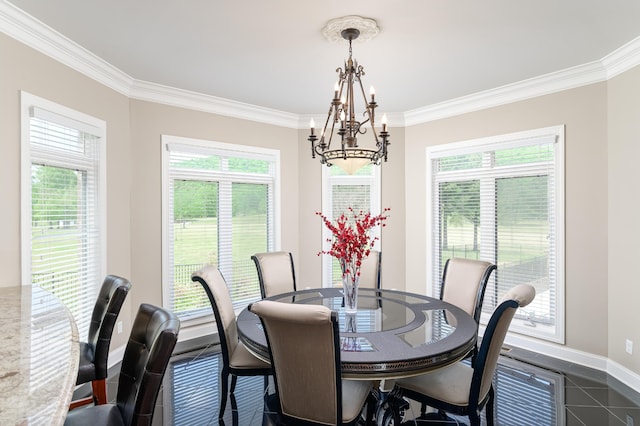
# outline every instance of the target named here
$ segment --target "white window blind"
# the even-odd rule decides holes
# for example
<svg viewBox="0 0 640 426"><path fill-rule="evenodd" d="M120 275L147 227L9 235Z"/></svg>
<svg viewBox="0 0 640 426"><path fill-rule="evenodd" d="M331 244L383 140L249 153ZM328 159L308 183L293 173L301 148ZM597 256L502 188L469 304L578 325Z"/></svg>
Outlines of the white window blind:
<svg viewBox="0 0 640 426"><path fill-rule="evenodd" d="M104 234L103 213L101 205L103 197L104 143L105 126L104 122L23 92L23 216L29 219L23 221L23 282L30 282L54 293L70 310L77 324L81 336L87 334L96 295L104 274Z"/></svg>
<svg viewBox="0 0 640 426"><path fill-rule="evenodd" d="M239 309L260 298L259 282L251 255L260 252L272 251L276 248L275 203L278 156L276 152L241 146L197 141L163 135L165 174L164 203L163 265L165 305L183 318L194 318L211 313L210 304L200 285L191 281L191 273L210 263L220 269L227 283L235 308Z"/></svg>
<svg viewBox="0 0 640 426"><path fill-rule="evenodd" d="M329 220L334 221L343 213L349 217L349 206L355 211L371 212L374 216L381 213L380 198L380 166L368 164L361 168L353 174L349 175L339 167L322 167L323 185L323 196L322 209L323 213ZM331 256L323 255L323 287L342 286L342 276L339 262ZM332 237L332 233L322 224L323 250L328 250L330 246L329 241ZM375 242L374 250L381 250L381 239ZM380 234L379 227L371 231L376 235Z"/></svg>
<svg viewBox="0 0 640 426"><path fill-rule="evenodd" d="M528 283L536 288L537 296L530 305L518 311L512 329L528 335L559 341L563 338L563 307L561 295L564 284L563 269L564 254L563 207L563 126L438 147L428 150L431 210L429 215L431 235L430 260L430 277L433 294L438 294L443 267L447 259L454 257L488 260L497 265L498 269L492 276L485 294L483 307L485 321L508 289L520 283Z"/></svg>

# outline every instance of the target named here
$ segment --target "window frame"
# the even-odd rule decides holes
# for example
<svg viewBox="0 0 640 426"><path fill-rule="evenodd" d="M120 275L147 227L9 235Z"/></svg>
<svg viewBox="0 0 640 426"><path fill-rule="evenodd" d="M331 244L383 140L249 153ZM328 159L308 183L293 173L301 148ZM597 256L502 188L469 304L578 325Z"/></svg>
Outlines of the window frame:
<svg viewBox="0 0 640 426"><path fill-rule="evenodd" d="M56 154L56 150L38 150L34 153L31 146L31 117L36 114L49 121L98 137L96 151L98 159L95 174L97 191L94 209L95 220L98 233L97 254L94 259L95 276L92 283L93 287L87 290L83 304L88 312L87 318L75 318L80 333L88 331L90 317L102 280L106 274L107 231L106 210L107 187L106 178L107 158L106 154L107 136L107 126L105 121L30 93L21 90L21 176L20 180L21 202L21 269L22 285L32 285L32 275L32 165L34 160L44 162L47 166L69 168L88 171L80 156L63 157Z"/></svg>
<svg viewBox="0 0 640 426"><path fill-rule="evenodd" d="M170 151L169 146L212 153L229 152L232 156L235 152L238 157L262 157L267 158L272 162L273 172L273 203L269 206L268 221L268 228L273 228L272 235L268 239L269 251L280 250L281 242L281 215L280 150L237 144L168 135L161 135L162 165L162 236L161 240L162 256L162 303L165 308L170 308L171 292L170 272L169 267L171 263L170 238L171 234L169 230L172 216L169 192L171 188ZM210 321L213 313L201 314L196 314L181 317L182 323L190 325L199 325ZM218 175L225 175L220 182L230 185L234 183L247 183L242 178L244 174L240 172L211 172ZM252 178L253 183L267 184L269 183L258 178ZM235 306L236 315L243 306ZM240 177L239 181L233 180L234 176ZM224 276L225 268L221 268ZM187 172L184 176L190 176Z"/></svg>
<svg viewBox="0 0 640 426"><path fill-rule="evenodd" d="M331 221L336 220L333 216L333 202L332 198L334 185L368 185L370 188L370 211L372 215L379 215L381 212L381 165L372 165L373 173L369 176L344 174L346 175L332 176L330 167L324 165L321 167L322 173L322 213ZM322 254L322 288L333 287L332 276L333 259L331 256ZM331 245L329 241L332 237L332 233L322 223L322 250L326 251L330 249ZM379 226L371 230L373 234L379 238L376 242L375 250L382 250L382 240Z"/></svg>
<svg viewBox="0 0 640 426"><path fill-rule="evenodd" d="M514 318L509 330L528 336L563 344L565 340L565 200L564 192L565 188L565 125L559 125L519 132L439 145L426 148L426 181L427 203L431 203L437 195L434 190L434 178L433 161L438 158L483 152L487 150L493 150L514 148L530 144L532 140L541 140L553 138L554 144L554 162L553 166L554 180L554 189L555 217L550 224L555 230L555 273L554 277L555 289L555 325L553 331L544 331L525 325L525 320ZM434 231L434 220L438 220L432 208L427 207L426 212L427 244L427 260L426 264L427 290L427 295L439 297L433 293L441 277L434 277L434 271L436 259L438 238ZM483 312L481 319L481 325L486 324L490 315ZM484 186L480 183L481 192Z"/></svg>

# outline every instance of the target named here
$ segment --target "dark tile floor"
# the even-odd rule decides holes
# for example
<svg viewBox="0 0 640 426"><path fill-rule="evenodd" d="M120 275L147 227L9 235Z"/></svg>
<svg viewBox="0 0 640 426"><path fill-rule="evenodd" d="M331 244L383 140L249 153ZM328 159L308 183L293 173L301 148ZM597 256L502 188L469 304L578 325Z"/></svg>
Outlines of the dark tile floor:
<svg viewBox="0 0 640 426"><path fill-rule="evenodd" d="M501 426L592 425L640 425L640 395L620 382L605 373L539 354L513 348L501 355L494 384L497 402L496 412L496 423ZM220 398L219 373L222 361L217 345L210 345L206 348L174 355L166 373L162 391L158 398L153 425L216 425ZM237 425L253 425L274 424L264 415L263 377L239 377L236 392L237 410L233 410L228 400L224 418L225 425ZM109 389L110 399L115 399L115 390L117 386L117 366L109 378ZM415 424L411 419L419 415L419 406L412 404L405 414L406 424ZM463 418L452 424L468 424L468 419ZM426 421L417 421L421 425L435 425Z"/></svg>

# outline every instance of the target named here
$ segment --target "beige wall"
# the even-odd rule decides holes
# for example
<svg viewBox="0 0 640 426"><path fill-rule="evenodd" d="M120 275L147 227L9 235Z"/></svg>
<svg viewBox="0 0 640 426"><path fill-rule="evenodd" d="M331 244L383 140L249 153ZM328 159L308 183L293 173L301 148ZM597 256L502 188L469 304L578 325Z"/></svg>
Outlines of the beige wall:
<svg viewBox="0 0 640 426"><path fill-rule="evenodd" d="M610 81L407 128L391 128L390 160L382 168L382 206L391 208L391 216L383 233L383 287L425 292L426 146L562 124L566 127L566 347L609 358L636 372L640 371L638 356L624 354L624 339L629 338L640 346L634 303L640 291L626 265L635 263L639 250L634 243L640 233L635 218L638 206L634 163L638 157L638 143L640 103L636 96L640 73L637 68ZM319 161L311 159L305 132L129 99L0 33L0 52L3 60L0 69L0 223L0 287L20 283L20 133L20 89L107 121L108 272L130 277L135 286L122 314L127 332L132 312L142 300L161 304L161 169L160 136L165 134L280 149L282 165L282 249L294 252L299 282L318 282L320 270L321 223L314 213L321 208ZM115 347L124 343L124 336L115 337Z"/></svg>
<svg viewBox="0 0 640 426"><path fill-rule="evenodd" d="M607 315L603 311L607 298L607 203L606 84L602 83L446 119L406 128L406 146L405 150L407 231L406 246L407 290L425 293L426 273L425 263L426 255L425 229L426 213L426 147L435 145L564 124L565 132L566 179L565 183L566 209L566 344L571 348L602 356L607 356Z"/></svg>
<svg viewBox="0 0 640 426"><path fill-rule="evenodd" d="M608 309L609 323L608 330L609 350L608 355L610 359L636 372L640 372L640 312L637 305L640 298L640 281L634 269L640 258L640 169L637 162L640 156L640 66L612 79L608 83L608 109L609 117L608 152L608 169L609 173L608 192L609 197L608 244ZM632 356L625 352L625 339L634 341L634 350Z"/></svg>

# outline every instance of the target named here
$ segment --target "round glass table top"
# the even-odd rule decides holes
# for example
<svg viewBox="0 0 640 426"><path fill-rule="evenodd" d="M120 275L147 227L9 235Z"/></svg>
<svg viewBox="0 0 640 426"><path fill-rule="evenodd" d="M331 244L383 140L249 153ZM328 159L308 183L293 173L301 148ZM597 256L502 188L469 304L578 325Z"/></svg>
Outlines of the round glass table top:
<svg viewBox="0 0 640 426"><path fill-rule="evenodd" d="M338 314L343 377L349 378L384 378L409 376L444 366L462 359L474 346L478 328L472 317L458 307L434 298L392 290L359 289L357 313L345 314L341 288L321 288L303 290L271 297L270 300L288 303L321 304L327 306ZM240 338L250 351L266 361L270 358L265 336L259 318L245 308L239 315L237 323Z"/></svg>

